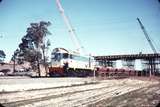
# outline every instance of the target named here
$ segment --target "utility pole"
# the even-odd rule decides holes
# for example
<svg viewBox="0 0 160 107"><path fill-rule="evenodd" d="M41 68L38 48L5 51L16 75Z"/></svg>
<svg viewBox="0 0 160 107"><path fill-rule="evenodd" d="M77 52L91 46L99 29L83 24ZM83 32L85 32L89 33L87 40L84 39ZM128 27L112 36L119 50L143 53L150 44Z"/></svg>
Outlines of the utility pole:
<svg viewBox="0 0 160 107"><path fill-rule="evenodd" d="M15 57L15 53L14 51L13 60L14 58L13 63L13 72L15 72L15 62L16 58Z"/></svg>

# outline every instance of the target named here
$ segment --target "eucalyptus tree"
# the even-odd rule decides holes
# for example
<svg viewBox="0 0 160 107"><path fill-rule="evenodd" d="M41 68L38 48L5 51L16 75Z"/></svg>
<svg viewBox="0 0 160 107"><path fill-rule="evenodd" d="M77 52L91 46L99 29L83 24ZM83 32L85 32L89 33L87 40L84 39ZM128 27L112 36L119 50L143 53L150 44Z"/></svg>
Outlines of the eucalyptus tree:
<svg viewBox="0 0 160 107"><path fill-rule="evenodd" d="M46 59L45 52L47 47L48 49L48 46L45 40L46 36L51 34L48 29L48 27L52 24L49 22L42 21L38 23L31 23L29 28L28 26L26 33L27 31L27 33L22 39L22 43L19 44L20 51L21 51L24 57L24 61L25 60L31 63L33 69L38 70L39 76L41 76L40 69L40 62L44 62L43 63L46 69Z"/></svg>

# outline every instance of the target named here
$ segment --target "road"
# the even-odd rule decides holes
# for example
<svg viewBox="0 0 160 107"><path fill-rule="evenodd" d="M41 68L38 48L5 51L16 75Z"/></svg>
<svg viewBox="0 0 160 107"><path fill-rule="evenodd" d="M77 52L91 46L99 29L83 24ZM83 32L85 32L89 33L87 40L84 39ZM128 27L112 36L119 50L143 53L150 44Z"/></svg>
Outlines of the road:
<svg viewBox="0 0 160 107"><path fill-rule="evenodd" d="M160 84L156 81L145 81L133 79L129 79L109 80L96 80L95 82L91 82L90 79L81 78L81 79L70 78L66 79L52 79L54 80L53 84L55 81L58 85L58 81L65 80L68 84L68 81L72 81L72 85L61 86L55 87L49 87L38 89L33 89L17 91L3 92L0 93L0 103L7 107L57 107L85 107L89 106L91 107L95 105L99 105L100 103L105 104L100 101L104 101L107 99L116 98L114 97L119 97L128 93L131 93L135 91L143 89L149 87L153 87L151 86L156 85ZM75 84L73 83L77 81L86 81L82 84ZM157 90L157 87L156 89L153 90Z"/></svg>

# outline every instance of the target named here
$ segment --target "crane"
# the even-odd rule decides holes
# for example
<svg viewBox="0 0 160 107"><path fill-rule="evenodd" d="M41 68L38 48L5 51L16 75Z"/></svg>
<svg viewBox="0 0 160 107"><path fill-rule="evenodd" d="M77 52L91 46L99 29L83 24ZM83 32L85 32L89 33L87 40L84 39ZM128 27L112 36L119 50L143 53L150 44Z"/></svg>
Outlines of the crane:
<svg viewBox="0 0 160 107"><path fill-rule="evenodd" d="M156 49L153 44L144 26L139 18L137 18L138 21L143 32L152 50L155 54L157 53Z"/></svg>
<svg viewBox="0 0 160 107"><path fill-rule="evenodd" d="M60 0L56 0L56 3L59 11L62 16L63 19L65 24L68 29L68 31L74 44L76 47L77 52L80 53L84 53L83 47L81 46L80 42L77 37L76 33L70 22L68 17L66 16L63 8L60 2Z"/></svg>

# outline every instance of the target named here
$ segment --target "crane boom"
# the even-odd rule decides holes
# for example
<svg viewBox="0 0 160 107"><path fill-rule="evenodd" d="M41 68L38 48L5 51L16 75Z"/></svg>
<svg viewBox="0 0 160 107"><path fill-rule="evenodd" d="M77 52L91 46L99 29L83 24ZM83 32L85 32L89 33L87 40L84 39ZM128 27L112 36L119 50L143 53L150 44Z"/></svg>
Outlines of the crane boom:
<svg viewBox="0 0 160 107"><path fill-rule="evenodd" d="M157 53L156 49L153 44L145 28L139 18L137 18L138 21L143 32L150 46L154 53Z"/></svg>
<svg viewBox="0 0 160 107"><path fill-rule="evenodd" d="M65 15L64 10L60 2L60 0L56 0L56 3L61 15L62 15L62 17L67 28L68 28L68 32L70 33L71 38L73 42L76 47L76 49L79 53L84 51L82 49L82 48L80 44L80 42L79 42L74 29L73 28L69 20L69 18Z"/></svg>

